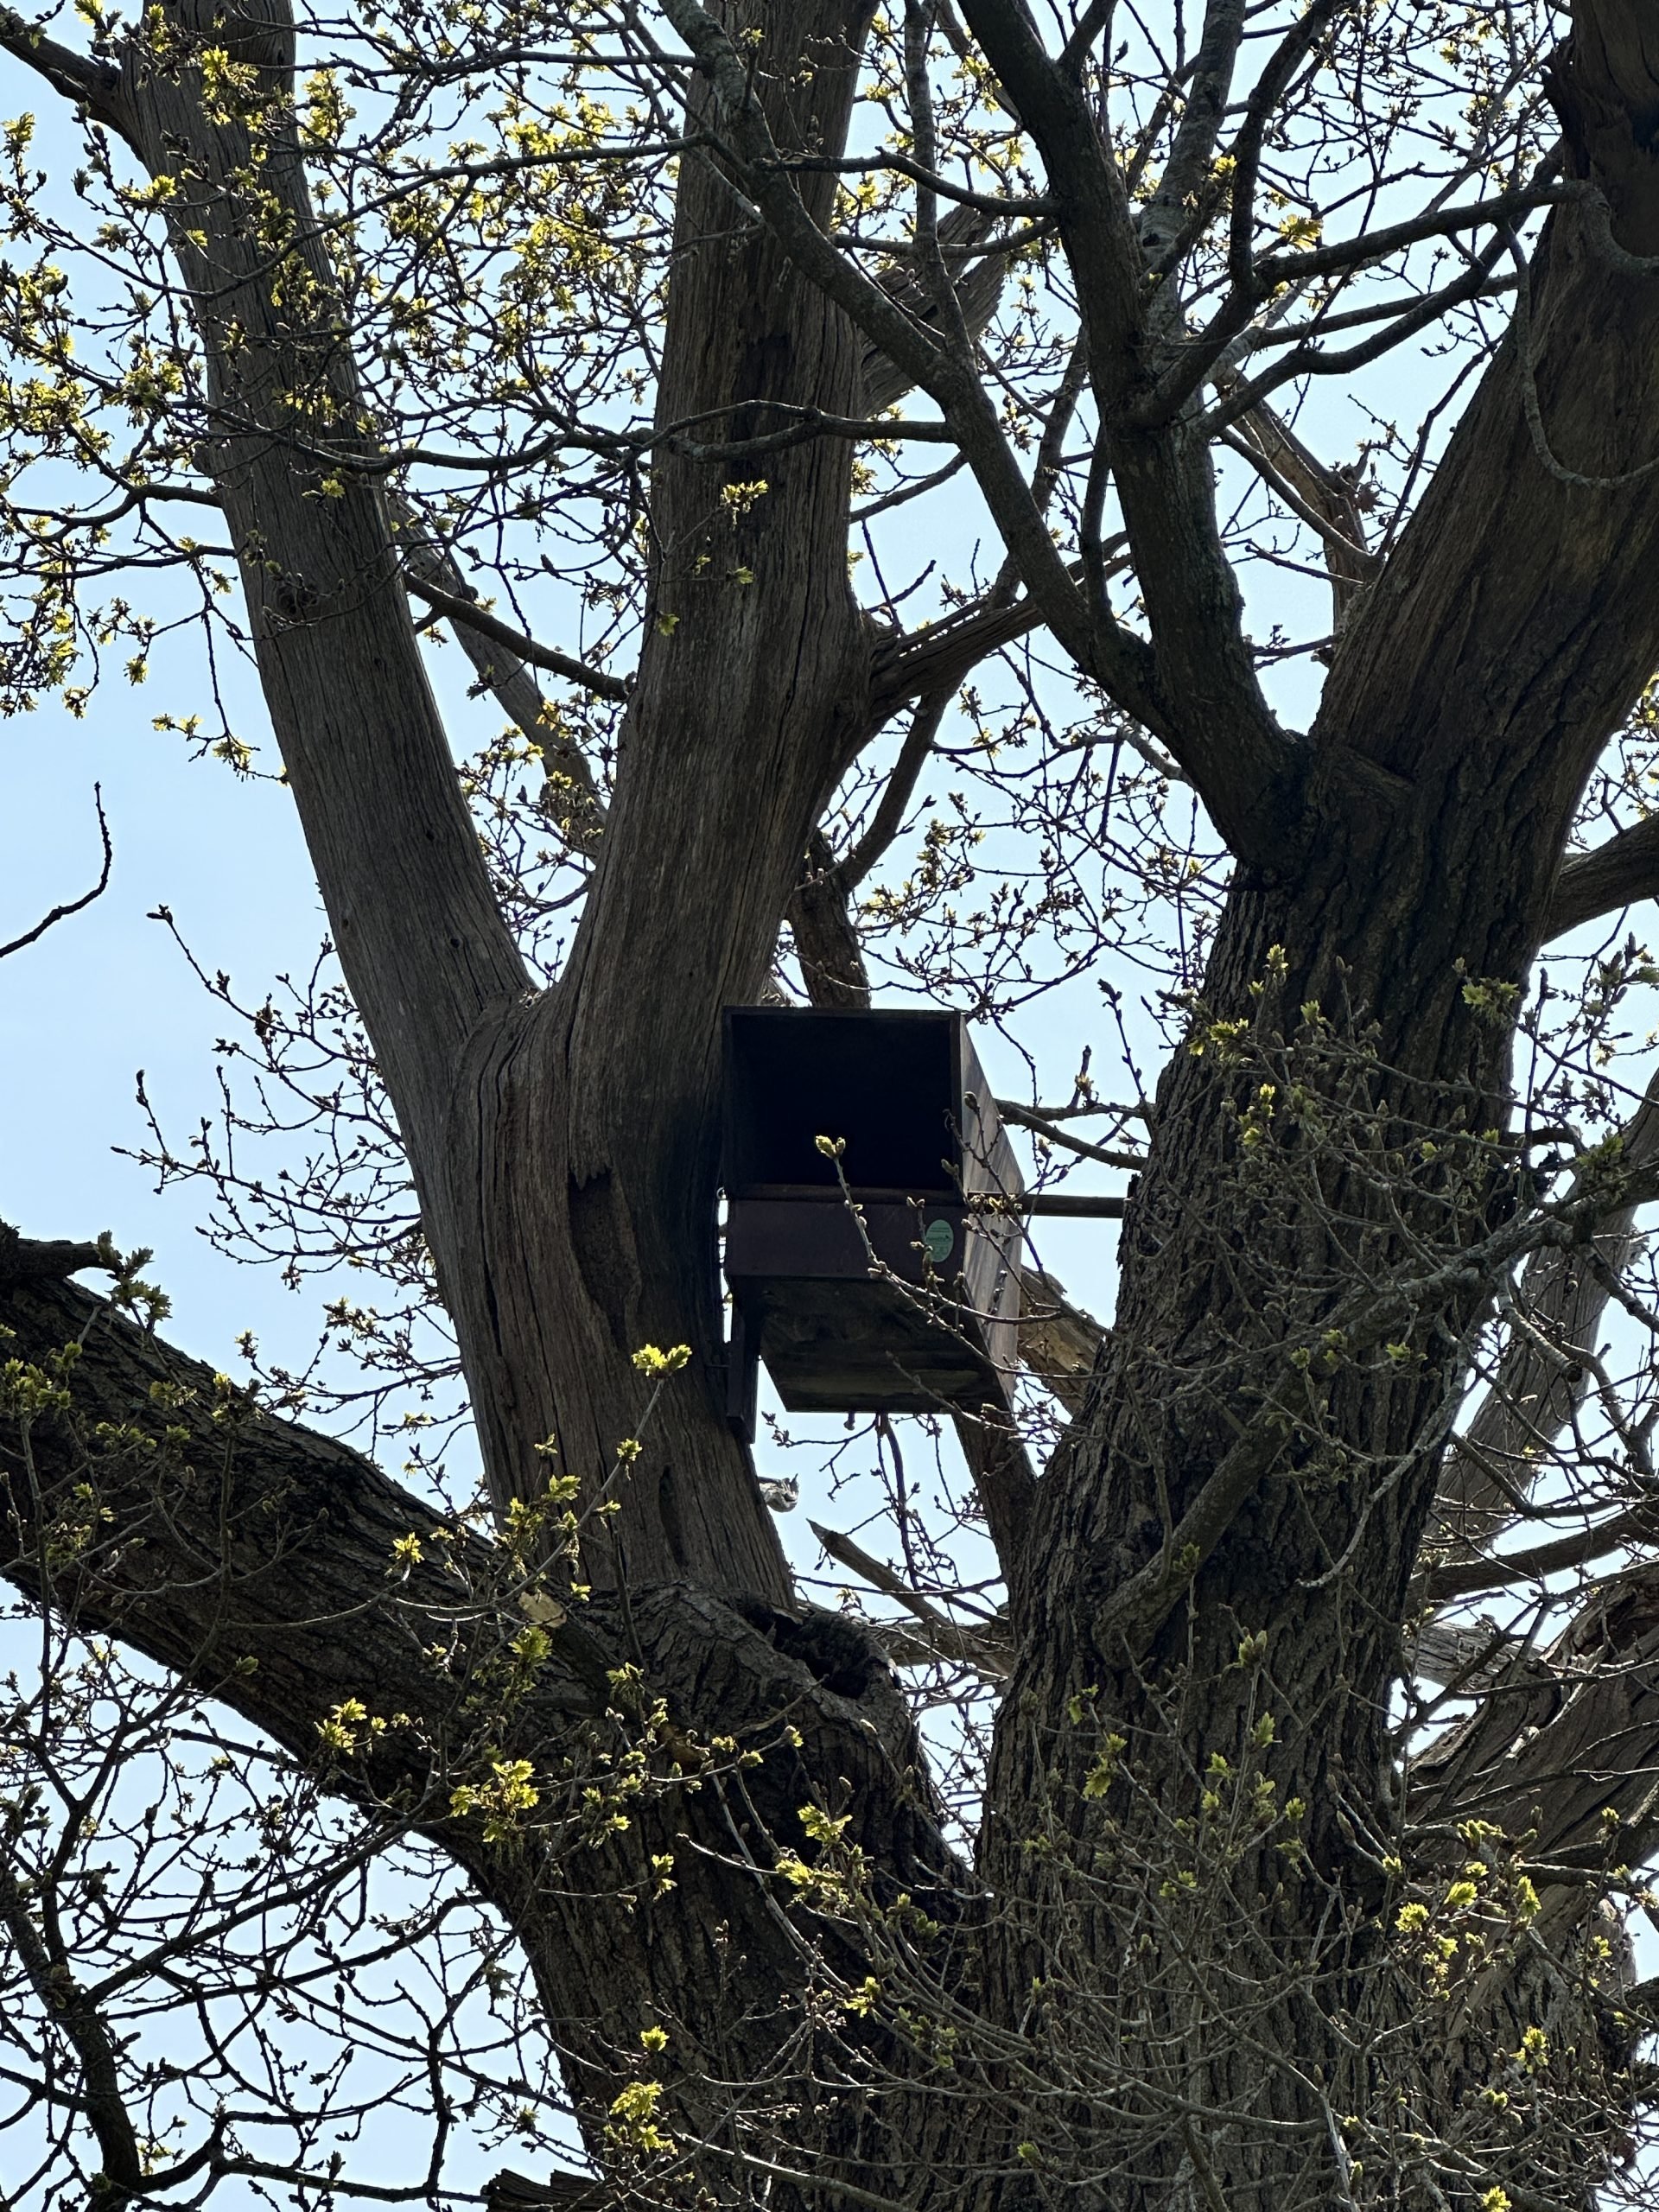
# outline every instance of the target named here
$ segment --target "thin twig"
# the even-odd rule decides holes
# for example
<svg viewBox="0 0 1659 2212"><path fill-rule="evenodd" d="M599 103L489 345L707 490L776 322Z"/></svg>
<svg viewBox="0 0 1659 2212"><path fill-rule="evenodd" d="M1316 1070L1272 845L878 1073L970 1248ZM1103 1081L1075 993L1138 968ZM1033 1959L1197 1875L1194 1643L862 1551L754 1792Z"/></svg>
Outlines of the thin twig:
<svg viewBox="0 0 1659 2212"><path fill-rule="evenodd" d="M102 895L109 883L112 864L112 843L101 798L101 786L95 783L94 796L103 852L102 867L96 886L75 900L56 906L34 927L4 945L0 945L0 959L33 944L56 924L86 907Z"/></svg>

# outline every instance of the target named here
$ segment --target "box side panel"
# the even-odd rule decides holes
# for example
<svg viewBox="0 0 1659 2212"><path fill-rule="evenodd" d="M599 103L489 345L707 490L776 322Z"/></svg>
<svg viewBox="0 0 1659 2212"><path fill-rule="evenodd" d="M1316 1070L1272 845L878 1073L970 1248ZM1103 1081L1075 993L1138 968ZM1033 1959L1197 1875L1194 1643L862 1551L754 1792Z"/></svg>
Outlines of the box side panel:
<svg viewBox="0 0 1659 2212"><path fill-rule="evenodd" d="M997 1111L994 1094L969 1039L964 1034L963 1045L962 1178L964 1192L986 1193L1017 1198L1023 1193L1023 1180L1018 1161Z"/></svg>

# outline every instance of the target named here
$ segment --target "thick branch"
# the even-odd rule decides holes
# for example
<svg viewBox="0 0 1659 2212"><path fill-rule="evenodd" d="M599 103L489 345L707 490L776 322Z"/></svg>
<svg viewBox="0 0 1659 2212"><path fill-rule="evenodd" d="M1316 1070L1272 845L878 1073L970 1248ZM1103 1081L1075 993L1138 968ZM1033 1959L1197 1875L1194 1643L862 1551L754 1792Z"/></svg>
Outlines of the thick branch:
<svg viewBox="0 0 1659 2212"><path fill-rule="evenodd" d="M1523 1582L1541 1582L1547 1578L1604 1559L1638 1544L1649 1545L1659 1534L1659 1507L1646 1502L1578 1531L1515 1552L1507 1552L1478 1562L1432 1569L1424 1584L1429 1602L1442 1605L1473 1594Z"/></svg>
<svg viewBox="0 0 1659 2212"><path fill-rule="evenodd" d="M1515 1518L1515 1499L1525 1497L1547 1465L1549 1448L1586 1395L1592 1380L1581 1351L1592 1351L1611 1290L1637 1248L1637 1206L1631 1204L1613 1207L1595 1224L1592 1243L1544 1248L1529 1259L1516 1293L1515 1306L1529 1325L1510 1334L1490 1388L1454 1444L1441 1478L1436 1512L1437 1540L1484 1548ZM1659 1157L1659 1077L1622 1133L1621 1160L1627 1169L1645 1170Z"/></svg>
<svg viewBox="0 0 1659 2212"><path fill-rule="evenodd" d="M72 2047L80 2069L82 2106L99 2148L102 2168L88 2195L89 2212L124 2205L142 2187L145 2171L118 2072L117 2048L97 2005L75 1983L62 1950L41 1935L9 1862L0 1854L0 1921L38 2001Z"/></svg>
<svg viewBox="0 0 1659 2212"><path fill-rule="evenodd" d="M997 1100L998 1109L1004 1120L1022 1127L1042 1137L1046 1142L1058 1145L1080 1158L1138 1173L1146 1165L1146 1155L1099 1146L1072 1135L1040 1112L1014 1101Z"/></svg>
<svg viewBox="0 0 1659 2212"><path fill-rule="evenodd" d="M1224 837L1240 857L1270 867L1284 865L1300 820L1302 748L1279 727L1262 693L1243 632L1242 596L1220 540L1207 443L1186 421L1138 427L1134 414L1167 345L1184 343L1178 286L1152 287L1119 167L1099 130L1091 92L1048 56L1022 0L970 0L965 10L971 28L1010 91L1041 153L1077 291L1103 433L1084 529L1086 547L1109 471L1122 513L1150 633L1150 649L1131 671L1096 579L1092 651L1081 656L1061 632L1060 640L1118 703L1160 737L1192 778ZM1185 160L1197 162L1213 133L1243 17L1223 0L1207 16L1198 106L1178 136Z"/></svg>
<svg viewBox="0 0 1659 2212"><path fill-rule="evenodd" d="M1104 1325L1070 1301L1058 1279L1029 1264L1022 1270L1020 1311L1017 1331L1018 1350L1021 1361L1074 1417L1082 1412L1100 1350L1109 1333Z"/></svg>
<svg viewBox="0 0 1659 2212"><path fill-rule="evenodd" d="M1211 189L1211 169L1249 12L1243 0L1209 0L1198 49L1192 59L1179 122L1163 173L1142 216L1141 239L1148 261L1161 266L1172 245L1185 229L1200 194Z"/></svg>
<svg viewBox="0 0 1659 2212"><path fill-rule="evenodd" d="M1545 927L1546 942L1630 905L1659 896L1659 815L1625 830L1591 853L1569 856L1563 864Z"/></svg>
<svg viewBox="0 0 1659 2212"><path fill-rule="evenodd" d="M1548 1654L1522 1654L1484 1694L1478 1713L1421 1763L1411 1808L1414 1817L1443 1822L1473 1816L1497 1821L1516 1834L1535 1830L1532 1849L1541 1860L1613 1865L1637 1862L1651 1848L1656 1833L1656 1771L1659 1770L1659 1579L1649 1566L1599 1591Z"/></svg>
<svg viewBox="0 0 1659 2212"><path fill-rule="evenodd" d="M435 549L423 548L410 552L406 577L409 588L427 604L448 618L459 634L463 632L514 655L519 661L548 671L603 699L626 702L630 690L625 680L540 643L491 614L465 587L460 574ZM503 664L499 650L492 661L480 666L480 674Z"/></svg>
<svg viewBox="0 0 1659 2212"><path fill-rule="evenodd" d="M878 728L906 700L954 690L983 658L1029 632L1047 619L1040 602L1029 596L1008 603L995 591L917 632L883 641L877 650L873 690L873 717ZM1129 567L1122 537L1108 545L1101 575L1106 580Z"/></svg>
<svg viewBox="0 0 1659 2212"><path fill-rule="evenodd" d="M1367 547L1364 523L1351 480L1338 471L1325 468L1270 408L1262 404L1242 420L1237 434L1227 441L1243 453L1283 501L1319 535L1331 581L1333 605L1333 630L1340 632L1357 594L1375 580L1382 563Z"/></svg>
<svg viewBox="0 0 1659 2212"><path fill-rule="evenodd" d="M111 66L91 60L54 40L11 10L0 10L0 47L37 73L51 88L131 143L134 136L133 117L124 96L121 73Z"/></svg>
<svg viewBox="0 0 1659 2212"><path fill-rule="evenodd" d="M866 1552L849 1537L812 1521L810 1524L829 1558L861 1577L868 1586L894 1598L921 1625L929 1650L951 1662L967 1665L992 1681L1001 1681L1009 1672L1010 1655L1006 1638L993 1640L984 1630L962 1627L912 1587L903 1577Z"/></svg>
<svg viewBox="0 0 1659 2212"><path fill-rule="evenodd" d="M66 1342L81 1347L67 1373L71 1409L10 1410L0 1427L0 1573L83 1630L114 1635L227 1704L394 1830L417 1827L454 1854L520 1937L578 2101L601 2112L628 2071L641 2018L664 2021L689 2050L720 2049L730 2079L760 2079L776 2057L779 2009L796 2003L810 1950L780 1908L770 1872L776 1852L801 1845L800 1806L846 1802L854 1815L849 1838L937 1916L959 1881L925 1783L921 1752L888 1671L864 1632L833 1616L782 1614L755 1600L728 1605L677 1585L582 1605L518 1562L396 1484L346 1446L260 1413L213 1374L73 1286L17 1287L0 1298L10 1356L28 1363L44 1389ZM585 1745L642 1730L654 1775L620 1830L581 1833ZM454 1787L518 1756L530 1760L543 1793L537 1818L502 1847L451 1808ZM405 1714L345 1752L326 1750L318 1725L353 1696L376 1715ZM528 1584L550 1649L528 1683L510 1690ZM744 2007L730 2007L725 1978L705 1972L709 1929L723 1923L744 1965ZM760 1751L734 1789L698 1747L719 1734ZM68 1541L66 1507L84 1516L86 1485L98 1507L91 1540ZM717 2136L721 2093L693 2080L683 2093L715 2101L691 2125ZM618 1692L619 1670L639 1669L643 1705ZM669 1732L658 1744L645 1715L661 1695ZM655 1879L652 1852L675 1866L672 1885Z"/></svg>
<svg viewBox="0 0 1659 2212"><path fill-rule="evenodd" d="M83 1271L96 1269L116 1273L121 1263L111 1241L106 1236L95 1241L23 1239L11 1225L0 1222L0 1293L28 1282L61 1279Z"/></svg>
<svg viewBox="0 0 1659 2212"><path fill-rule="evenodd" d="M871 999L870 982L849 901L848 880L823 830L815 829L785 914L810 1003L821 1007L868 1007Z"/></svg>
<svg viewBox="0 0 1659 2212"><path fill-rule="evenodd" d="M974 259L956 283L957 303L964 325L972 339L981 336L995 315L1005 282L1008 263L1007 254L992 250ZM864 365L865 404L873 416L898 404L915 385L914 375L874 345L867 350ZM948 257L978 245L989 234L995 218L975 207L959 207L938 226L938 242L941 253ZM901 263L877 279L899 306L925 327L931 327L936 319L909 266Z"/></svg>
<svg viewBox="0 0 1659 2212"><path fill-rule="evenodd" d="M1516 879L1534 887L1530 911L1516 912L1532 941L1503 952L1505 974L1558 922L1548 911L1557 863L1589 765L1659 663L1659 276L1631 270L1628 255L1651 255L1659 241L1659 175L1644 136L1659 88L1638 40L1606 37L1604 20L1636 22L1627 0L1599 0L1580 9L1580 26L1602 26L1570 41L1551 81L1558 110L1584 122L1573 195L1552 213L1526 275L1528 307L1492 363L1381 579L1347 625L1322 700L1317 734L1408 781L1423 829L1449 811L1451 787L1491 790L1490 805L1461 812L1479 836L1501 836ZM1617 46L1627 70L1615 90L1600 65ZM1438 865L1447 880L1464 863L1443 846ZM1608 205L1623 259L1608 250ZM1613 101L1623 123L1602 124Z"/></svg>
<svg viewBox="0 0 1659 2212"><path fill-rule="evenodd" d="M205 450L240 563L262 684L341 960L407 1140L424 1202L429 1202L456 1052L486 1008L512 1001L527 983L521 958L495 904L410 618L383 489L372 477L348 467L331 475L329 456L364 458L365 415L350 356L339 342L337 288L310 201L292 108L293 25L284 0L237 21L236 58L258 74L251 121L213 122L189 52L221 38L213 10L182 0L174 25L184 66L152 67L136 31L122 81L140 156L153 177L167 179L169 233L201 338L215 417L225 427ZM249 176L257 174L264 205L258 221L249 217ZM289 434L296 421L308 425L302 446Z"/></svg>

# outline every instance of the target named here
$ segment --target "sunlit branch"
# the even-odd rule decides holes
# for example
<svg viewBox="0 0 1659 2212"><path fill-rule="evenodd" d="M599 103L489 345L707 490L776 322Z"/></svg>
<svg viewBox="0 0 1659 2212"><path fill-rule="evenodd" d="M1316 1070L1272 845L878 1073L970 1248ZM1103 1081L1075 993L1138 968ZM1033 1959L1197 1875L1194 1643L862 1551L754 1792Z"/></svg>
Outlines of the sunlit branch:
<svg viewBox="0 0 1659 2212"><path fill-rule="evenodd" d="M130 140L133 124L122 94L121 72L109 65L91 60L57 42L11 10L0 10L0 47L39 74L53 89Z"/></svg>

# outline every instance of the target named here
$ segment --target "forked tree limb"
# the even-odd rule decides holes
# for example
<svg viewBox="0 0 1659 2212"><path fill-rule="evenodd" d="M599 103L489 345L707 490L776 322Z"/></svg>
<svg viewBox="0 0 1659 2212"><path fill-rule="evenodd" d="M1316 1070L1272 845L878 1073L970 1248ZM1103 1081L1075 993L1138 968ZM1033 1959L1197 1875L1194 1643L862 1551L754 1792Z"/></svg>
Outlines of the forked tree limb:
<svg viewBox="0 0 1659 2212"><path fill-rule="evenodd" d="M1244 859L1280 866L1300 824L1301 749L1279 726L1262 694L1243 629L1240 593L1219 540L1210 457L1203 440L1176 423L1139 430L1128 419L1173 332L1174 286L1160 293L1147 283L1147 255L1116 163L1099 135L1090 93L1076 74L1046 53L1030 14L1014 0L968 0L967 22L1014 99L1042 157L1077 297L1103 442L1152 639L1139 702L1122 688L1105 607L1096 605L1094 665L1058 630L1060 641L1121 706L1156 734L1191 776L1230 847ZM1231 10L1217 6L1205 16L1205 92L1178 132L1184 160L1215 138L1241 31ZM1154 254L1173 233L1173 210L1154 221Z"/></svg>
<svg viewBox="0 0 1659 2212"><path fill-rule="evenodd" d="M1153 505L1162 503L1156 532L1132 541L1154 635L1150 645L1073 583L970 356L927 329L841 252L809 217L779 156L742 59L720 23L694 0L665 0L666 12L712 87L743 185L793 263L944 410L1034 607L1077 665L1166 742L1192 773L1223 834L1242 855L1282 860L1303 753L1267 710L1241 635L1237 588L1224 573L1205 458L1170 440L1141 443L1147 467L1138 474L1126 453L1116 473L1120 499L1148 519ZM1031 48L1053 113L1044 152L1051 168L1075 156L1085 184L1067 174L1072 219L1066 233L1086 320L1097 305L1105 320L1090 346L1097 378L1138 339L1113 304L1137 295L1139 259L1123 243L1127 214L1114 197L1088 105L1071 88L1054 86L1039 45L1016 26L1007 54L970 10L972 26L1025 113ZM987 18L1013 21L1017 11L990 0Z"/></svg>

